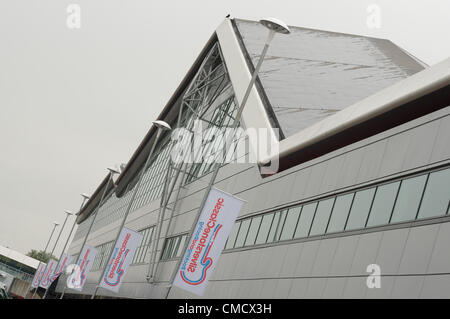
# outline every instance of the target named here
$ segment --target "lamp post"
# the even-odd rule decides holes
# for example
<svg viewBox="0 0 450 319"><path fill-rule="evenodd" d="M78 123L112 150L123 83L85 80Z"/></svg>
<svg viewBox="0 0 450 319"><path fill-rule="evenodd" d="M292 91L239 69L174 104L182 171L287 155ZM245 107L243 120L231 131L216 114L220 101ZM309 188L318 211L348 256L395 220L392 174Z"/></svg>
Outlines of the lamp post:
<svg viewBox="0 0 450 319"><path fill-rule="evenodd" d="M227 155L230 146L235 134L234 133L239 124L241 116L259 72L261 66L275 33L288 34L290 33L289 27L283 21L273 18L260 19L260 23L264 26L269 29L269 33L266 39L265 44L259 59L240 105L233 123L232 128L233 134L229 134L226 139L224 157ZM194 229L197 224L206 201L217 176L220 166L220 160L215 165L212 175L202 200L198 213L189 233L191 237ZM167 299L170 293L172 285L183 258L180 258L171 276L167 293L165 298ZM185 251L189 241L185 241L183 252Z"/></svg>
<svg viewBox="0 0 450 319"><path fill-rule="evenodd" d="M58 222L54 221L53 224L54 225L51 233L44 250L44 257L45 257L47 250L49 244L53 234L56 228L59 224ZM36 293L39 288L39 285L41 281L42 277L38 279L40 280L39 281L37 287L36 287L34 292L32 296L32 298L33 300ZM37 271L39 268L38 266L38 268ZM45 273L45 270L44 271Z"/></svg>
<svg viewBox="0 0 450 319"><path fill-rule="evenodd" d="M165 122L160 120L157 120L152 122L157 129L156 137L149 154L147 158L143 168L140 173L138 180L131 198L121 224L118 230L116 237L114 241L114 245L112 246L107 259L105 265L102 270L98 283L90 299L94 299L97 293L106 268L111 257L115 246L120 235L121 231L124 226L125 222L130 211L135 198L138 191L145 171L149 163L162 132L163 131L171 130L170 125Z"/></svg>
<svg viewBox="0 0 450 319"><path fill-rule="evenodd" d="M67 210L63 212L66 213L66 217L64 220L63 226L62 226L60 231L59 232L58 238L56 239L55 246L54 246L52 251L50 255L50 259L53 254L53 252L55 249L58 242L59 238L61 235L65 225L68 217L74 215L69 211ZM46 295L47 297L48 288L45 289L44 297L41 298L44 299L45 299ZM64 246L63 250L60 257L59 258L59 262L61 259L61 257L64 251L65 248L66 250L66 246ZM72 230L70 232L72 235ZM72 228L73 230L73 227ZM70 238L70 235L69 236ZM66 243L67 245L67 242ZM50 277L50 274L49 275Z"/></svg>
<svg viewBox="0 0 450 319"><path fill-rule="evenodd" d="M50 258L49 261L46 266L43 273L45 274L52 256L53 256L54 251L56 248L58 242L63 230L69 216L73 214L66 210L65 212L66 214L64 221L59 233L52 250L50 254ZM43 299L45 299L46 293L47 295L48 287L47 289L46 287L45 292ZM47 282L50 276L50 272L47 277ZM39 281L38 287L41 282L42 278Z"/></svg>
<svg viewBox="0 0 450 319"><path fill-rule="evenodd" d="M70 231L64 246L61 252L60 256L58 260L58 266L61 261L61 260L66 248L71 236L73 231L76 224L76 217ZM88 200L90 197L84 193L80 195L83 197L83 200L79 210L80 212L86 200ZM48 289L47 289L44 295L43 299L45 299L48 291ZM68 210L64 211L68 214L72 215ZM78 213L75 215L78 215L79 211Z"/></svg>
<svg viewBox="0 0 450 319"><path fill-rule="evenodd" d="M67 246L71 236L76 224L76 217L75 219L71 229L66 241L66 242L59 258L59 262L61 262L61 259ZM83 193L81 195L83 198L83 200L79 210L76 214L77 217L85 203L90 197L87 195ZM44 297L45 299L45 294Z"/></svg>
<svg viewBox="0 0 450 319"><path fill-rule="evenodd" d="M120 173L116 170L112 168L107 168L109 172L108 182L107 183L104 191L98 205L93 213L93 217L88 229L87 233L85 236L79 252L78 253L76 258L74 259L75 263L78 263L78 260L81 253L89 235L93 225L97 216L98 211L100 207L103 203L104 198L108 189L109 185L112 180L114 174ZM67 286L65 285L63 289L63 291L59 299L63 299ZM75 269L71 272L75 271Z"/></svg>

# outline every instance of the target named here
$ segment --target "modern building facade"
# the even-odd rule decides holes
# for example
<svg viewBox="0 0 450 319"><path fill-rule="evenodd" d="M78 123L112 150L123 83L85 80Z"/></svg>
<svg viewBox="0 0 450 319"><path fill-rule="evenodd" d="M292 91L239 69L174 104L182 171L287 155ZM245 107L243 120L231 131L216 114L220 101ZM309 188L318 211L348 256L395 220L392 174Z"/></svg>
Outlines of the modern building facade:
<svg viewBox="0 0 450 319"><path fill-rule="evenodd" d="M290 35L278 35L274 38L242 116L241 127L266 129L267 136L278 148L277 154L262 154L253 162L226 163L221 166L213 186L246 200L203 297L212 298L450 298L450 215L450 59L429 67L388 40L293 27ZM197 297L170 284L210 181L214 165L208 161L176 165L169 160L174 144L169 131L161 137L149 166L143 167L155 139L156 128L152 127L113 185L105 178L78 215L79 225L68 254L77 255L93 218L97 215L86 243L100 250L82 292L67 290L66 297L82 297L93 293L109 254L140 172L145 169L143 180L125 225L144 236L118 294L100 290L98 296L130 298L193 298ZM231 125L263 46L267 30L256 22L227 18L216 30L159 116L173 127L183 127L193 131L195 120L203 122L205 148L212 157L220 156L206 133L211 126L223 130ZM370 265L376 265L381 273L381 288L369 288ZM250 158L256 146L244 135L248 148L235 155L241 159ZM278 163L278 170L269 174L261 173L268 163ZM64 276L59 280L57 291L62 292L65 281ZM101 196L106 191L106 200L100 203Z"/></svg>

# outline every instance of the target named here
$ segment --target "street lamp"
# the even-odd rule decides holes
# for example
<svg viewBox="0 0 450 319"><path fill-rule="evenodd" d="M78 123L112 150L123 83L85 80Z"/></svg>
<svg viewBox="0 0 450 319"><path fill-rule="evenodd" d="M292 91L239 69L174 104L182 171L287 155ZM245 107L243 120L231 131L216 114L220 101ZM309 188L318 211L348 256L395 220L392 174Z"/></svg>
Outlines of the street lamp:
<svg viewBox="0 0 450 319"><path fill-rule="evenodd" d="M112 175L115 174L120 174L120 171L116 170L115 168L109 167L107 169Z"/></svg>
<svg viewBox="0 0 450 319"><path fill-rule="evenodd" d="M50 258L53 254L53 252L56 247L57 243L62 232L64 228L64 226L66 222L68 217L72 215L73 215L70 211L66 210L65 209L66 216L63 225L61 229L58 237L56 241L53 249L51 255L50 253ZM48 291L49 286L48 288L45 289L45 293L44 294L43 299L45 299ZM66 247L65 245L58 261L59 262L60 262L62 255ZM69 235L69 238L72 232L73 228L73 226ZM67 240L66 243L67 245ZM45 271L44 272L45 274Z"/></svg>
<svg viewBox="0 0 450 319"><path fill-rule="evenodd" d="M73 214L66 210L65 212L66 214L64 221L56 240L52 250L50 254L50 257L48 262L44 270L43 275L46 272L49 264L54 252L65 225L68 218L68 217ZM43 298L44 300L47 293L48 289L48 288L45 288L45 293ZM50 276L50 272L47 277L47 283L48 281ZM38 286L38 288L42 280L42 277L39 281Z"/></svg>
<svg viewBox="0 0 450 319"><path fill-rule="evenodd" d="M100 207L103 203L104 198L108 189L109 185L113 178L113 174L118 174L119 172L113 168L108 167L107 169L109 172L108 181L103 192L99 202L93 213L93 217L83 241L80 250L77 255L76 259L74 259L74 263L78 264L78 260L80 256L91 230L97 216L98 211ZM62 293L60 299L63 299L66 289L67 286L65 285ZM85 199L89 199L89 196L84 193L80 195ZM78 214L77 215L81 212L81 207L80 210ZM82 206L83 208L84 200L83 202Z"/></svg>
<svg viewBox="0 0 450 319"><path fill-rule="evenodd" d="M56 228L59 224L58 222L54 221L53 224L53 228L51 233L44 250L44 257L45 257L47 250L49 244L53 234ZM33 300L36 293L39 288L39 285L41 281L42 277L38 279L40 280L39 281L37 287L36 287L34 292L32 296L32 298ZM36 269L39 270L39 267ZM39 264L40 266L40 263Z"/></svg>
<svg viewBox="0 0 450 319"><path fill-rule="evenodd" d="M66 242L59 258L59 261L58 266L60 262L69 241L75 226L77 218L75 218L74 222L71 229L66 241ZM83 194L79 194L83 197L83 200L79 210L77 214L76 212L76 217L80 213L86 201L89 200L90 196L84 193L81 193ZM63 292L62 295L60 296L63 296ZM63 270L62 268L61 270Z"/></svg>
<svg viewBox="0 0 450 319"><path fill-rule="evenodd" d="M261 66L275 33L286 34L290 33L289 27L283 21L273 18L267 18L259 21L263 26L269 29L269 33L265 42L265 44L257 64L252 75L252 77L248 85L245 93L235 117L232 127L234 133L239 124L242 113L259 72ZM191 236L194 230L194 229L197 224L200 217L200 212L202 211L207 199L218 173L220 167L219 163L223 162L223 157L222 160L215 163L215 166L207 188L204 194L198 213L189 233ZM182 258L180 258L173 272L169 283L169 287L166 296L167 300L171 290L171 284L174 280L178 270L182 261ZM225 146L224 158L227 154L230 146L235 134L228 134ZM183 252L185 251L189 241L185 241Z"/></svg>
<svg viewBox="0 0 450 319"><path fill-rule="evenodd" d="M124 226L125 222L130 211L135 198L138 191L145 171L149 164L154 152L156 146L158 142L162 132L165 131L171 130L171 126L167 123L161 120L156 120L151 123L157 128L156 137L150 152L142 169L140 172L137 183L135 187L131 198L121 224L119 228L113 245L109 253L109 255L102 271L97 285L94 292L91 297L91 299L94 299L98 291L101 282L103 278L103 275L110 259L113 253L114 248L120 235L121 231Z"/></svg>
<svg viewBox="0 0 450 319"><path fill-rule="evenodd" d="M264 18L266 19L261 19L259 22L270 30L276 32L284 34L289 34L290 30L288 26L282 21L278 19L274 18Z"/></svg>

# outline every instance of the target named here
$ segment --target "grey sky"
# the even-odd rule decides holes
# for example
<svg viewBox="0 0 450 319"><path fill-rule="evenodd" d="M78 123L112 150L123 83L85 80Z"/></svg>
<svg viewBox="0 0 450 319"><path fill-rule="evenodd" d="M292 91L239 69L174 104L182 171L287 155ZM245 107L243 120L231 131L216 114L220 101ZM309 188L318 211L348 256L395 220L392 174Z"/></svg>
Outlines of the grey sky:
<svg viewBox="0 0 450 319"><path fill-rule="evenodd" d="M81 202L80 192L92 193L106 173L105 167L127 161L149 128L151 122L159 113L212 33L228 13L235 17L255 20L271 15L291 25L384 38L389 39L426 63L432 65L450 56L450 44L448 33L450 29L450 1L440 0L417 1L407 0L366 1L362 0L267 1L205 0L164 1L134 0L121 1L113 0L46 1L0 0L0 148L1 152L0 163L0 244L25 253L31 249L43 249L50 232L52 220L63 221L65 208L76 212ZM66 28L66 8L71 2L81 5L81 28L73 30ZM381 12L381 29L369 29L366 24L368 14L365 9L372 3L379 5ZM63 233L64 240L69 231Z"/></svg>

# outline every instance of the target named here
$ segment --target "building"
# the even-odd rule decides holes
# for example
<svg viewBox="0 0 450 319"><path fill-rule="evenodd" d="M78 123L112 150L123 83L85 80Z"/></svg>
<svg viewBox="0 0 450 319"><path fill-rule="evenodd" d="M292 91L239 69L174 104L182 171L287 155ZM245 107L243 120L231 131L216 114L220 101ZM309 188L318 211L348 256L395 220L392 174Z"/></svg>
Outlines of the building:
<svg viewBox="0 0 450 319"><path fill-rule="evenodd" d="M0 246L0 284L5 285L6 289L5 290L15 297L21 298L25 297L29 289L35 272L39 264L39 261L7 247Z"/></svg>
<svg viewBox="0 0 450 319"><path fill-rule="evenodd" d="M279 152L258 158L257 163L230 163L222 165L214 186L247 201L238 218L204 296L208 298L405 298L450 297L450 254L447 247L450 237L449 209L450 189L450 59L429 67L388 40L302 28L292 27L290 35L277 35L272 43L242 116L241 125L246 128L266 128L271 141L275 140ZM173 286L167 297L170 280L179 260L210 178L213 165L205 161L186 165L177 170L170 160L172 142L167 132L156 146L156 152L145 174L125 226L143 233L143 239L118 295L102 290L98 294L105 297L144 298L193 298L197 297ZM235 117L237 101L241 102L268 31L257 22L227 18L215 31L158 118L174 126L193 128L193 121L200 118L207 127L227 128ZM138 176L154 142L156 129L152 127L115 182L116 187L107 184L107 175L78 216L78 229L69 249L70 254L77 255L105 188L108 198L100 208L87 243L98 248L99 252L82 292L66 291L71 297L92 295L100 276ZM372 265L378 266L381 273L381 288L368 288L367 281ZM274 174L262 174L262 168L270 160L279 163L279 169ZM254 146L250 144L243 157L250 156ZM61 292L65 281L61 279L56 290Z"/></svg>

